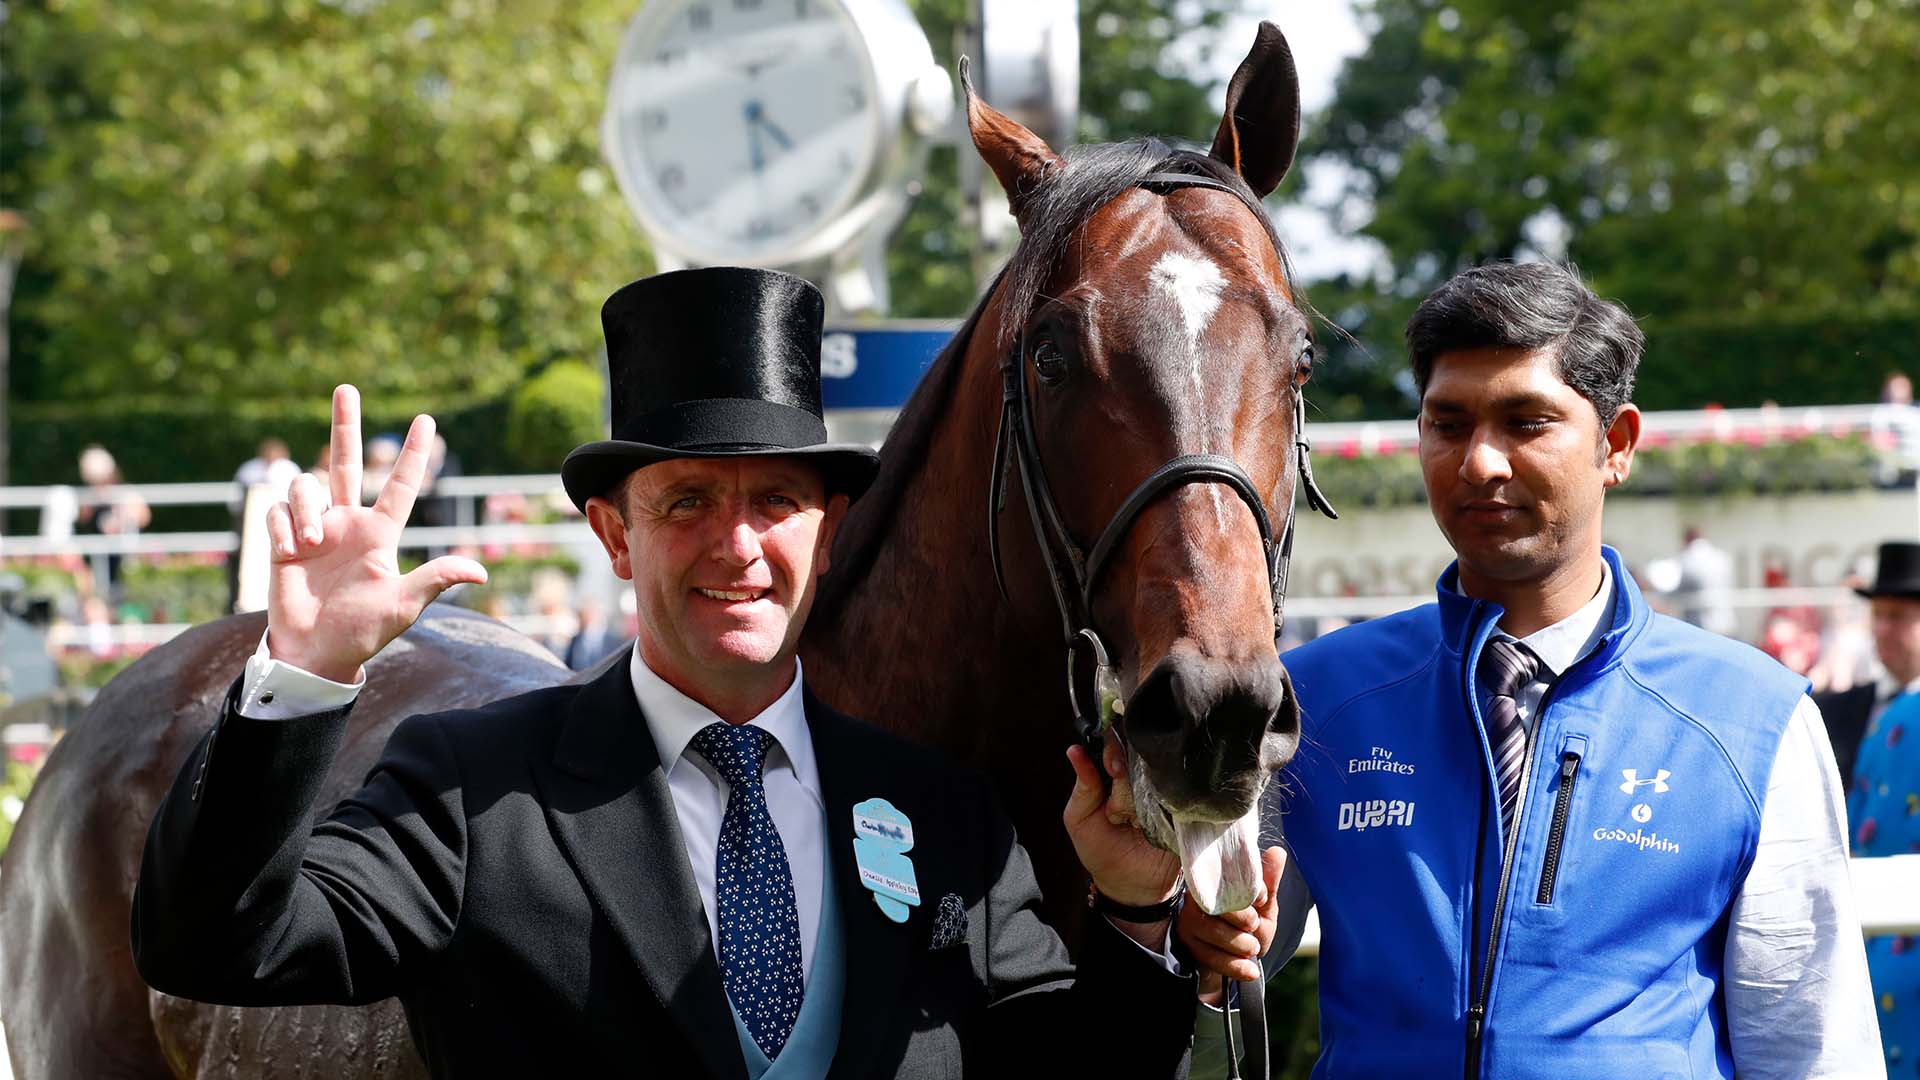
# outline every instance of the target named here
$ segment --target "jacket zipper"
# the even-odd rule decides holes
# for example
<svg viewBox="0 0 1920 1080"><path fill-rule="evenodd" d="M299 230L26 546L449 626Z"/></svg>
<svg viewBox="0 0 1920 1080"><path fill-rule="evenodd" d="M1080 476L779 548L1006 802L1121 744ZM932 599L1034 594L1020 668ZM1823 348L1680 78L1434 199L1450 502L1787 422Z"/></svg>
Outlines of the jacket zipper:
<svg viewBox="0 0 1920 1080"><path fill-rule="evenodd" d="M1467 1039L1466 1080L1478 1080L1487 1003L1498 947L1499 933L1503 922L1517 842L1524 822L1531 782L1534 735L1539 729L1545 703L1544 695L1528 727L1526 750L1520 786L1521 795L1513 828L1505 838L1501 868L1485 956L1477 989L1467 1014Z"/></svg>
<svg viewBox="0 0 1920 1080"><path fill-rule="evenodd" d="M1535 708L1528 726L1527 746L1520 786L1521 796L1512 833L1505 838L1502 865L1482 971L1476 992L1467 1012L1467 1052L1465 1066L1466 1080L1479 1080L1487 1006L1516 851L1530 797L1536 734L1542 729L1548 707L1568 674L1585 662L1583 657L1549 685ZM1556 821L1563 839L1566 807L1556 806ZM1475 712L1477 716L1477 685L1470 684L1475 695ZM1562 791L1570 798L1570 786L1564 784ZM1553 848L1556 858L1559 846L1555 842ZM1476 886L1478 881L1478 868L1476 864Z"/></svg>
<svg viewBox="0 0 1920 1080"><path fill-rule="evenodd" d="M1552 904L1556 880L1571 802L1581 758L1578 753L1569 749L1563 751L1560 770L1560 786L1556 797L1542 872L1535 900L1538 905Z"/></svg>

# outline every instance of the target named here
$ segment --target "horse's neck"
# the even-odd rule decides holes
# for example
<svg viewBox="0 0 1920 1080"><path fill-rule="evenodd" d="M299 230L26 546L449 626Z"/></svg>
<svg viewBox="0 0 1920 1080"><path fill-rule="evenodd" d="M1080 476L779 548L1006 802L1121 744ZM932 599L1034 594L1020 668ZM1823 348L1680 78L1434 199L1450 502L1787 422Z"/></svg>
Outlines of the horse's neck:
<svg viewBox="0 0 1920 1080"><path fill-rule="evenodd" d="M866 570L828 612L828 623L809 626L808 677L825 699L854 715L941 747L965 759L978 760L975 742L986 734L980 719L1018 679L1024 658L1007 625L1008 614L994 581L986 534L991 467L1000 406L999 376L991 336L984 325L963 358L964 365L922 458L906 480L888 521L849 519L848 528L888 530Z"/></svg>

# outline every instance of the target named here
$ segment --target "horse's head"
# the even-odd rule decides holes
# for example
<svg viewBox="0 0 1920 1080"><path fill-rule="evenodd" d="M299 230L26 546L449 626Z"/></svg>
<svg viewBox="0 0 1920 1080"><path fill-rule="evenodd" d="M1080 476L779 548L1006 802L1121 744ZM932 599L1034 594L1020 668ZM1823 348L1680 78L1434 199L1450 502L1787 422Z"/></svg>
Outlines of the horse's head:
<svg viewBox="0 0 1920 1080"><path fill-rule="evenodd" d="M1009 196L1023 239L998 287L997 346L1010 376L1001 438L1007 489L997 521L996 555L1016 608L1073 632L1085 621L1105 646L1118 695L1115 717L1138 823L1153 841L1180 854L1195 900L1215 913L1248 905L1258 886L1258 799L1272 774L1297 749L1300 716L1275 648L1278 586L1272 559L1289 520L1296 479L1296 405L1311 364L1309 325L1292 292L1282 251L1259 202L1286 175L1295 151L1299 119L1297 80L1285 39L1267 23L1233 80L1210 153L1176 153L1155 142L1086 148L1063 160L1028 130L966 92L973 141ZM1074 657L1084 675L1094 649L1090 644Z"/></svg>

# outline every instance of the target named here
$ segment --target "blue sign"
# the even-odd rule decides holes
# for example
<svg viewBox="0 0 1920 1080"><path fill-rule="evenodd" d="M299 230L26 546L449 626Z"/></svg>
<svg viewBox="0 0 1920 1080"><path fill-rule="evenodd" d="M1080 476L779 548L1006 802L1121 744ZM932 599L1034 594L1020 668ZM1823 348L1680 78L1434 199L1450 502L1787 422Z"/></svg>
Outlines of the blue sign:
<svg viewBox="0 0 1920 1080"><path fill-rule="evenodd" d="M958 323L902 322L882 325L826 327L821 344L822 404L825 409L882 409L902 406L937 355L953 336Z"/></svg>

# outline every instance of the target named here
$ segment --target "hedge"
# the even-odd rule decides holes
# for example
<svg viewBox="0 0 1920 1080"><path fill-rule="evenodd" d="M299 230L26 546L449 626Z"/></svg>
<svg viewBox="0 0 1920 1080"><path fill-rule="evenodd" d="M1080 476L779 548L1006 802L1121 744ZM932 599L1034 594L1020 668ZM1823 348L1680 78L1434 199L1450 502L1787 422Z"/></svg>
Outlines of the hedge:
<svg viewBox="0 0 1920 1080"><path fill-rule="evenodd" d="M1703 443L1669 447L1644 447L1637 449L1631 478L1617 491L1620 496L1782 495L1806 492L1860 490L1895 478L1879 452L1861 437L1810 437L1755 446L1733 443ZM1336 506L1396 506L1423 502L1425 497L1418 456L1412 453L1344 457L1322 452L1314 457L1315 478Z"/></svg>
<svg viewBox="0 0 1920 1080"><path fill-rule="evenodd" d="M1697 409L1711 402L1732 408L1758 406L1770 400L1785 405L1844 404L1877 401L1887 373L1912 370L1920 356L1920 310L1738 313L1708 318L1664 319L1653 315L1642 320L1648 343L1634 399L1643 410Z"/></svg>

